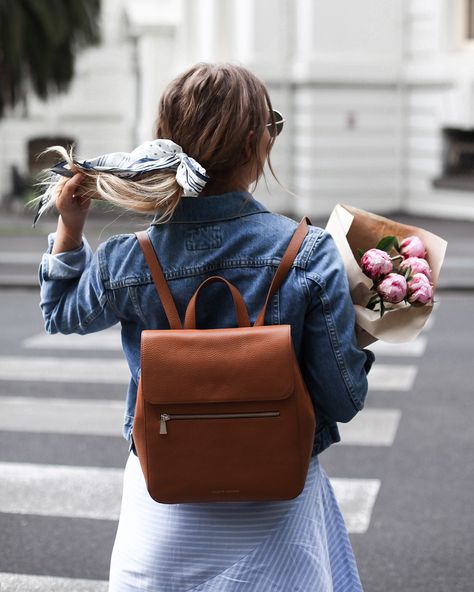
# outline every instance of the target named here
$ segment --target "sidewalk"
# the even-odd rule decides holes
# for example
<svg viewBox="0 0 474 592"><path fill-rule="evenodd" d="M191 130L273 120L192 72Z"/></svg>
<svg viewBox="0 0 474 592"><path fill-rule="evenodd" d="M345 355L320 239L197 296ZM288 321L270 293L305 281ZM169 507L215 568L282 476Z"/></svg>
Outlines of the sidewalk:
<svg viewBox="0 0 474 592"><path fill-rule="evenodd" d="M53 214L40 220L36 228L31 228L33 214L14 214L0 210L0 289L38 289L37 271L39 262L46 247L46 235L56 229L56 218ZM393 213L386 216L403 223L421 227L442 237L448 241L448 247L437 290L474 290L474 223L460 220L448 220L397 213ZM148 218L139 215L120 212L107 214L92 211L87 224L87 237L92 247L96 248L98 244L114 234L135 232L146 227ZM313 224L324 227L327 219L312 219Z"/></svg>
<svg viewBox="0 0 474 592"><path fill-rule="evenodd" d="M53 214L43 216L38 222L36 227L32 228L33 212L26 214L16 214L0 209L0 289L38 289L38 268L42 253L46 251L48 234L55 231L56 227L57 216ZM109 237L115 234L135 232L147 227L146 218L139 215L120 212L106 214L102 212L92 211L87 222L87 238L93 249Z"/></svg>

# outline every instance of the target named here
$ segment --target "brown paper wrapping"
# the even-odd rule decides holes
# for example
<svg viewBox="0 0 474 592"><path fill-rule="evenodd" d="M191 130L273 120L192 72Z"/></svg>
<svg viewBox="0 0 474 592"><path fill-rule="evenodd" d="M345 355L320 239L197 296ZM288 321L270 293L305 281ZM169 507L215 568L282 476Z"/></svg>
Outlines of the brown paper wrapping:
<svg viewBox="0 0 474 592"><path fill-rule="evenodd" d="M396 236L401 242L406 236L416 235L424 242L427 252L426 258L431 269L436 302L436 289L448 242L440 237L421 228L399 223L375 214L343 204L338 204L331 213L326 229L332 236L342 257L348 277L350 290L356 314L356 329L359 345L365 347L378 339L392 343L403 343L415 339L421 331L433 309L433 303L421 306L413 306L403 302L396 305L390 305L395 310L389 310L380 318L380 312L364 308L371 295L372 282L362 271L358 262L357 248L365 250L375 247L383 236Z"/></svg>

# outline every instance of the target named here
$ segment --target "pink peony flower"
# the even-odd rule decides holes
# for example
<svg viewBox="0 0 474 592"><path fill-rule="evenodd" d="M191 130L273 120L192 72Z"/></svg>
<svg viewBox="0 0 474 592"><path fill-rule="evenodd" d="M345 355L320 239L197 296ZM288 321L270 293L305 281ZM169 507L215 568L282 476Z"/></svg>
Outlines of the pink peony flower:
<svg viewBox="0 0 474 592"><path fill-rule="evenodd" d="M401 262L399 267L400 271L404 271L410 267L411 267L411 275L420 273L425 275L431 281L431 270L426 259L418 257L408 257Z"/></svg>
<svg viewBox="0 0 474 592"><path fill-rule="evenodd" d="M391 272L393 268L393 265L389 255L384 251L374 248L372 248L365 252L361 259L361 265L363 273L373 280L378 278Z"/></svg>
<svg viewBox="0 0 474 592"><path fill-rule="evenodd" d="M408 302L413 303L426 304L432 300L433 296L433 288L425 274L421 273L416 273L408 283Z"/></svg>
<svg viewBox="0 0 474 592"><path fill-rule="evenodd" d="M412 257L424 258L426 254L426 250L424 245L420 238L416 236L407 236L400 244L400 251L401 255L405 258Z"/></svg>
<svg viewBox="0 0 474 592"><path fill-rule="evenodd" d="M402 301L405 297L407 293L407 283L405 277L397 273L390 273L387 277L383 279L377 287L377 291L383 300L390 303L397 303Z"/></svg>

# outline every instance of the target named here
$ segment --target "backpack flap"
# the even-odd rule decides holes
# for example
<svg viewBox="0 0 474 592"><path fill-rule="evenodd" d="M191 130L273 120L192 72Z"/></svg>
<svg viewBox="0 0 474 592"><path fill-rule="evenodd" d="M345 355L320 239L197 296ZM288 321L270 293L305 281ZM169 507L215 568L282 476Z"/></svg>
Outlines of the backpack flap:
<svg viewBox="0 0 474 592"><path fill-rule="evenodd" d="M144 400L152 404L222 403L286 399L294 390L294 372L293 363L294 355L290 325L269 325L257 327L245 327L210 329L156 330L143 330L141 340L141 389Z"/></svg>

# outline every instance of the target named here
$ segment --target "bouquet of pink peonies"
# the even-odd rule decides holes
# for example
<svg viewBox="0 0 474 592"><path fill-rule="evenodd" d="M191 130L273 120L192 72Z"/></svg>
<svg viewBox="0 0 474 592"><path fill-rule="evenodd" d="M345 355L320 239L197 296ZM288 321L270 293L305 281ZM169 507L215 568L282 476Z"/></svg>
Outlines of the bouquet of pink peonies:
<svg viewBox="0 0 474 592"><path fill-rule="evenodd" d="M378 339L389 342L398 343L412 340L419 334L432 311L436 287L447 244L443 239L423 229L407 225L346 205L338 204L333 210L326 228L332 235L344 261L356 315L356 327L359 343L362 348Z"/></svg>
<svg viewBox="0 0 474 592"><path fill-rule="evenodd" d="M426 249L421 239L417 236L408 236L400 244L396 236L386 236L381 239L377 246L366 251L359 249L360 263L363 273L373 281L372 289L373 295L365 307L375 310L378 305L381 317L388 310L393 310L393 307L386 307L387 303L392 304L397 304L403 300L406 303L420 306L425 305L433 301L433 285L431 281L431 270L426 259ZM390 256L390 251L396 251L396 256Z"/></svg>

